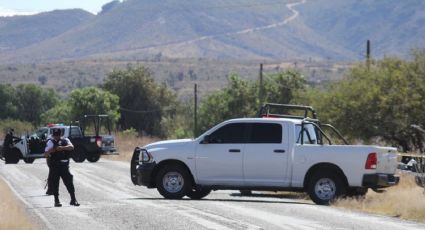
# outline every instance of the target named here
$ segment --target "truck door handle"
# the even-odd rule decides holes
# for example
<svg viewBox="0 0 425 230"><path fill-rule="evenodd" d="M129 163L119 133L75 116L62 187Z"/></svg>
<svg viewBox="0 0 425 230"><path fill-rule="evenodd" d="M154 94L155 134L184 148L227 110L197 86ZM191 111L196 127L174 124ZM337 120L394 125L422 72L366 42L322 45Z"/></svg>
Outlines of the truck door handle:
<svg viewBox="0 0 425 230"><path fill-rule="evenodd" d="M285 153L285 150L281 149L275 149L274 152L277 153Z"/></svg>
<svg viewBox="0 0 425 230"><path fill-rule="evenodd" d="M234 153L239 152L240 152L240 149L229 149L229 152L236 152Z"/></svg>

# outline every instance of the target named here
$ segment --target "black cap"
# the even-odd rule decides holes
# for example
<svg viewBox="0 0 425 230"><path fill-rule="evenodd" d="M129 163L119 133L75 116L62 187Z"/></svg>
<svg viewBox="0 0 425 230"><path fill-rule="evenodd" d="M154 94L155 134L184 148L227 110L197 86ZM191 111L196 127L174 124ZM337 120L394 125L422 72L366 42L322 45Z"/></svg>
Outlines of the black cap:
<svg viewBox="0 0 425 230"><path fill-rule="evenodd" d="M53 129L52 136L61 136L61 130L59 129Z"/></svg>

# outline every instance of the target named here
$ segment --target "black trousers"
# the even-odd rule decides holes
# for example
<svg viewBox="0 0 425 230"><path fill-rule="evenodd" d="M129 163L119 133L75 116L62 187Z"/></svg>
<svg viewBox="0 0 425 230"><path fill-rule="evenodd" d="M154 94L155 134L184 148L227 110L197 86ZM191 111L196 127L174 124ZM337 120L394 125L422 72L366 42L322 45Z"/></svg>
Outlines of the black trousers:
<svg viewBox="0 0 425 230"><path fill-rule="evenodd" d="M73 183L73 176L70 172L69 169L69 165L67 162L66 164L62 163L58 163L56 164L52 164L49 171L48 185L52 192L55 196L59 195L59 182L61 177L63 179L62 180L66 187L69 193L73 195L75 193L75 189Z"/></svg>

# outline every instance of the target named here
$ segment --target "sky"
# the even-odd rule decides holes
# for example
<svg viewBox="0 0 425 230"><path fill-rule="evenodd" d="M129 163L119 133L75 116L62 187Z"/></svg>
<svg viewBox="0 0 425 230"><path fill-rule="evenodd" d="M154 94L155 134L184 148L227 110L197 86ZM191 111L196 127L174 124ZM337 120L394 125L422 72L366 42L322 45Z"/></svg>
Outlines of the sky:
<svg viewBox="0 0 425 230"><path fill-rule="evenodd" d="M113 1L111 0L0 0L0 16L25 15L31 14L58 9L64 9L81 8L87 11L91 12L95 14L99 12L104 4Z"/></svg>

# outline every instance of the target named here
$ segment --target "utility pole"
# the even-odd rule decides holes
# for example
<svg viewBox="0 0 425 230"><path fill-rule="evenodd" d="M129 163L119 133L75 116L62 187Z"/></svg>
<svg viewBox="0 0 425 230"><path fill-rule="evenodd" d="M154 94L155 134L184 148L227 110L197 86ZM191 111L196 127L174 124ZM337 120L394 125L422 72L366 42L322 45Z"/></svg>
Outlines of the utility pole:
<svg viewBox="0 0 425 230"><path fill-rule="evenodd" d="M370 47L370 40L367 40L366 51L366 62L367 70L369 70L370 66L370 50L371 52Z"/></svg>
<svg viewBox="0 0 425 230"><path fill-rule="evenodd" d="M263 93L264 95L263 89L264 91L263 86L263 63L260 63L259 78L259 99L261 107L263 104L263 100L264 98Z"/></svg>
<svg viewBox="0 0 425 230"><path fill-rule="evenodd" d="M194 87L194 128L193 133L195 139L197 136L197 85L195 82Z"/></svg>

